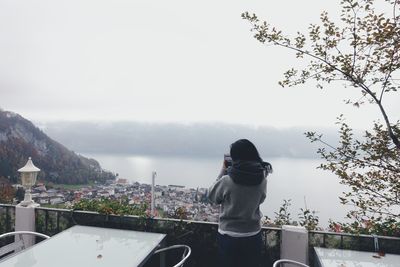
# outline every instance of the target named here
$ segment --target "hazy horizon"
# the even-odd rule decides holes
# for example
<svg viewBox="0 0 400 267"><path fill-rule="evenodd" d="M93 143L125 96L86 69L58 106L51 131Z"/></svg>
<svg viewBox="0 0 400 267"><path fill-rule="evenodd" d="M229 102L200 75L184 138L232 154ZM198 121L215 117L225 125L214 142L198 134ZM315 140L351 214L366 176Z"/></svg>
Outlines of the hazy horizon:
<svg viewBox="0 0 400 267"><path fill-rule="evenodd" d="M175 123L158 123L128 122L119 122L98 123L92 122L60 122L42 123L38 125L45 133L58 142L77 153L110 154L176 156L207 157L218 157L229 150L229 145L238 139L245 138L256 144L262 156L273 157L308 158L318 158L316 151L319 145L313 144L305 137L304 132L314 130L298 127L284 128L264 127L255 127L233 124L209 123L193 123L189 124ZM336 137L334 128L321 128L317 130L324 134L330 143L335 144Z"/></svg>

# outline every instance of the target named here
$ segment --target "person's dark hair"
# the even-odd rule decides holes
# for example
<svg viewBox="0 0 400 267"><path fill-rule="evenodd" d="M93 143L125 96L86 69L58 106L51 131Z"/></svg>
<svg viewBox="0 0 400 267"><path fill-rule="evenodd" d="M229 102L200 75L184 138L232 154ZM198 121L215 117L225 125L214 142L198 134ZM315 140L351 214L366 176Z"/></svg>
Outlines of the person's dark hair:
<svg viewBox="0 0 400 267"><path fill-rule="evenodd" d="M254 144L248 140L246 139L240 139L233 143L230 148L230 155L233 161L241 160L248 161L254 161L263 162Z"/></svg>

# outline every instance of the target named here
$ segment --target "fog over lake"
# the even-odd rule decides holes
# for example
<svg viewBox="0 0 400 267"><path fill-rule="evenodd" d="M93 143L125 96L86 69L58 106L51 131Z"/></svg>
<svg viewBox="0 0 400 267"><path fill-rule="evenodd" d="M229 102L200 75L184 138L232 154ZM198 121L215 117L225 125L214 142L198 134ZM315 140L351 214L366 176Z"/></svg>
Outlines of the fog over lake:
<svg viewBox="0 0 400 267"><path fill-rule="evenodd" d="M291 213L295 219L301 208L307 208L317 211L322 225L327 226L329 218L342 221L347 210L339 202L338 196L347 189L339 183L339 179L329 172L316 169L322 162L315 153L318 146L309 142L302 133L311 129L292 128L280 129L269 127L255 127L239 125L219 124L153 124L137 122L119 122L107 123L81 122L54 122L41 125L42 129L51 137L78 153L98 160L103 168L119 174L119 178L125 178L132 182L151 183L151 172L157 170L157 178L156 183L162 185L177 184L192 188L202 187L207 188L213 183L221 167L223 154L229 151L229 144L240 138L248 138L256 144L264 160L269 162L273 165L274 171L268 178L267 198L262 207L263 214L274 218L274 212L278 211L284 199L292 201ZM334 144L335 140L335 129L315 129L325 134L328 141Z"/></svg>

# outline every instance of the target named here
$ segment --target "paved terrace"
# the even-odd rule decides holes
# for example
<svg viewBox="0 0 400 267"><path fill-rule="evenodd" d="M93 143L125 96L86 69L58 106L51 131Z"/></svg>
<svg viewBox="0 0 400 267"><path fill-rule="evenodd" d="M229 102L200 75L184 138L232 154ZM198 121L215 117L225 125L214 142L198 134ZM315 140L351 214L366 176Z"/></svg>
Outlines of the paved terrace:
<svg viewBox="0 0 400 267"><path fill-rule="evenodd" d="M35 213L36 231L49 235L53 235L74 225L83 225L122 229L127 229L163 233L167 234L167 245L178 244L188 244L192 249L192 255L186 266L200 267L205 266L210 267L217 266L217 250L216 243L217 223L203 222L158 218L149 218L134 216L125 216L105 215L93 212L77 211L62 209L36 208ZM314 258L313 246L332 248L339 248L364 251L374 251L374 236L362 235L353 235L342 233L312 231L308 233L309 243L308 256L310 261L310 265L313 266ZM281 238L282 232L281 228L264 227L262 230L263 238L263 266L271 266L274 261L280 258L281 250ZM15 206L0 204L0 233L13 231L15 227ZM400 254L400 238L378 236L380 249L387 253ZM145 266L158 266L158 258L150 262Z"/></svg>

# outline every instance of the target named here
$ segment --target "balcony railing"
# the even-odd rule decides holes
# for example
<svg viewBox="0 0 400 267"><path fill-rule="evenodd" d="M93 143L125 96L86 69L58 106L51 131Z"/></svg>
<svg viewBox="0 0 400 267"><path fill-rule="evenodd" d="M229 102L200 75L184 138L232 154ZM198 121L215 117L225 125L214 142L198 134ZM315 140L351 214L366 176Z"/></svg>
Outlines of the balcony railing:
<svg viewBox="0 0 400 267"><path fill-rule="evenodd" d="M4 204L0 204L0 233L4 233L14 231L15 225L15 206L11 205ZM0 247L1 247L14 241L12 237L9 238L5 238L1 240L0 241Z"/></svg>
<svg viewBox="0 0 400 267"><path fill-rule="evenodd" d="M9 231L14 231L15 223L15 206L11 205L4 204L0 204L0 233L11 232Z"/></svg>
<svg viewBox="0 0 400 267"><path fill-rule="evenodd" d="M394 237L383 236L363 235L356 235L344 233L327 232L319 231L309 231L309 257L311 265L313 267L314 253L313 247L321 247L353 250L374 252L377 250L392 254L400 254L400 238Z"/></svg>
<svg viewBox="0 0 400 267"><path fill-rule="evenodd" d="M180 244L188 244L192 249L192 255L189 262L186 266L217 266L217 250L216 237L218 224L216 223L171 219L157 218L149 218L134 216L105 215L94 212L66 210L64 209L36 208L36 231L50 235L53 235L76 224L83 225L133 230L164 233L167 234L167 245ZM263 228L262 231L264 244L263 255L264 266L271 266L274 261L280 258L280 228ZM150 261L149 266L153 266Z"/></svg>
<svg viewBox="0 0 400 267"><path fill-rule="evenodd" d="M192 247L192 255L189 262L186 266L217 266L217 250L216 237L218 225L216 223L160 218L151 218L135 216L128 216L106 215L94 212L69 210L67 209L35 208L36 231L50 235L56 234L76 224L83 225L123 229L164 233L167 234L167 245L178 244L186 244ZM376 237L379 242L379 250L389 253L400 254L400 238L382 236L360 235L354 235L343 233L339 233L316 231L309 231L309 253L310 265L313 266L314 252L313 247L321 247L347 249L366 251L375 251ZM263 242L263 266L271 266L274 261L280 258L281 228L262 227ZM14 230L15 220L15 206L9 205L0 205L0 233L8 232ZM148 266L157 266L157 263L150 262Z"/></svg>

